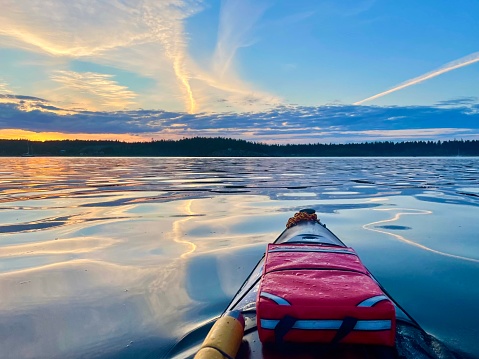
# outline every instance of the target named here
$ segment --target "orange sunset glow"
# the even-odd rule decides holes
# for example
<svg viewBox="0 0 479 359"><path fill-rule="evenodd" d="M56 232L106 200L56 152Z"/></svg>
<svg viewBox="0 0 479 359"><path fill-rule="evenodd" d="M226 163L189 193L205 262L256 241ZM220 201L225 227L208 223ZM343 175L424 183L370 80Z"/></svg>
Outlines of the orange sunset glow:
<svg viewBox="0 0 479 359"><path fill-rule="evenodd" d="M36 132L17 129L0 129L0 138L3 139L13 140L22 139L34 141L42 141L69 140L117 140L127 142L140 142L149 141L152 137L138 135L124 134L98 133L100 134L81 133L71 134L56 132Z"/></svg>

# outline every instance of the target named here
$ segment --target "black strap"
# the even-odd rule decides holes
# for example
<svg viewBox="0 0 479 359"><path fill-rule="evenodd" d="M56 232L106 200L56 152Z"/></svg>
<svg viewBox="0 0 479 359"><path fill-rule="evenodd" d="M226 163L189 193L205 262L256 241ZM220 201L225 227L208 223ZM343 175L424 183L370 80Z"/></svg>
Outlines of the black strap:
<svg viewBox="0 0 479 359"><path fill-rule="evenodd" d="M279 321L274 330L275 334L275 340L277 344L282 343L284 337L294 325L297 320L298 319L291 316L287 315L286 315Z"/></svg>
<svg viewBox="0 0 479 359"><path fill-rule="evenodd" d="M223 355L223 357L227 358L228 359L235 359L222 350L214 346L206 345L208 346L202 346L200 350L206 348L210 348L214 349L219 352L219 353Z"/></svg>
<svg viewBox="0 0 479 359"><path fill-rule="evenodd" d="M352 332L358 321L357 318L347 316L343 320L334 337L329 344L331 346L335 346L351 332ZM282 343L284 337L293 327L297 320L298 319L291 316L286 315L279 321L274 330L275 332L275 340L277 344Z"/></svg>
<svg viewBox="0 0 479 359"><path fill-rule="evenodd" d="M357 318L346 316L343 320L343 321L341 325L338 329L335 336L332 340L330 344L333 346L337 345L337 344L351 332L352 332L354 328L358 321L358 319Z"/></svg>

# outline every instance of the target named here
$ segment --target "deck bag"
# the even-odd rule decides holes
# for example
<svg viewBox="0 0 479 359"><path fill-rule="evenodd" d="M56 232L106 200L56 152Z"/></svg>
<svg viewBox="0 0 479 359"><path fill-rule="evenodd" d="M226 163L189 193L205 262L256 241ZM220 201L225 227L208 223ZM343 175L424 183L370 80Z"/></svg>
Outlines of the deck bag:
<svg viewBox="0 0 479 359"><path fill-rule="evenodd" d="M257 310L257 322L259 337L262 342L303 342L364 344L394 346L395 334L395 309L391 300L387 297L351 248L311 244L269 244L266 255L262 278L261 278L256 302Z"/></svg>

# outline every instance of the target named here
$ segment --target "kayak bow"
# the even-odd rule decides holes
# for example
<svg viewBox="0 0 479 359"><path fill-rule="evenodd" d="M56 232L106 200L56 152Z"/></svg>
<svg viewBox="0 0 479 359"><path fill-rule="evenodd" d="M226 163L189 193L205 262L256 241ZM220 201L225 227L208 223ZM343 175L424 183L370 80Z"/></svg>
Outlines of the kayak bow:
<svg viewBox="0 0 479 359"><path fill-rule="evenodd" d="M469 358L469 356L454 352L441 342L424 331L416 321L401 308L369 272L370 277L374 280L393 304L395 309L395 340L392 346L383 345L304 343L261 343L258 333L256 305L257 301L259 284L264 271L265 257L263 256L238 291L224 312L211 329L202 345L199 341L199 335L193 331L182 339L168 354L167 358L191 358L196 354L195 359L214 358L262 359L263 358L388 358L407 359L411 358L450 359ZM300 246L321 246L337 248L340 253L348 248L344 243L318 220L314 210L309 209L301 211L289 220L286 228L273 243ZM197 330L201 331L207 329L214 323L210 323Z"/></svg>

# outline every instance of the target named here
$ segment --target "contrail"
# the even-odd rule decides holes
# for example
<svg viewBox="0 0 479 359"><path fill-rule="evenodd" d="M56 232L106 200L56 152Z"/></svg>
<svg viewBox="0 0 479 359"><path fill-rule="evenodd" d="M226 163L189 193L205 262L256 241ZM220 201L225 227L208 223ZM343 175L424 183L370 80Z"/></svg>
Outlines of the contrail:
<svg viewBox="0 0 479 359"><path fill-rule="evenodd" d="M402 83L388 90L354 103L354 105L359 105L363 103L386 95L405 88L422 82L440 75L453 70L470 65L474 63L479 62L479 52L476 52L467 56L454 61L448 63L441 67L437 69Z"/></svg>
<svg viewBox="0 0 479 359"><path fill-rule="evenodd" d="M188 112L191 114L196 112L196 101L193 95L193 94L189 81L188 77L182 69L182 57L177 54L175 58L174 59L174 70L177 77L181 82L183 84L185 91L186 89L188 104L189 102L189 107Z"/></svg>
<svg viewBox="0 0 479 359"><path fill-rule="evenodd" d="M185 95L185 100L189 113L196 113L197 105L189 80L189 75L185 69L186 47L186 38L184 28L184 20L188 17L196 13L197 9L192 6L194 2L170 0L164 3L160 6L153 0L149 5L145 4L144 7L143 19L145 23L149 25L151 33L164 47L166 56L172 63L174 72L181 85ZM183 7L187 8L186 11Z"/></svg>

